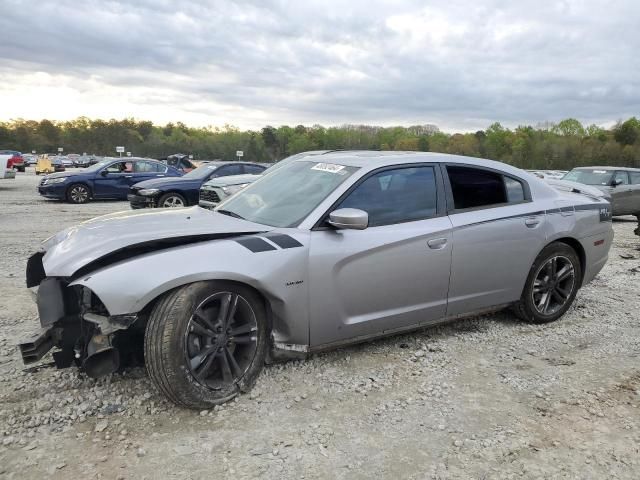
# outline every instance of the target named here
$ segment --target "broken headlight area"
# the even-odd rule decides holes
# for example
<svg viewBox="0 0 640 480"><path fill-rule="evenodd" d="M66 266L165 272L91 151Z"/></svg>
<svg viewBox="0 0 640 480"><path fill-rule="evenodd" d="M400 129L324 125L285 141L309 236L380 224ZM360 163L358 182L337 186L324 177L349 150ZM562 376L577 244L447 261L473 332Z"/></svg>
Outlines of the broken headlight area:
<svg viewBox="0 0 640 480"><path fill-rule="evenodd" d="M41 326L40 330L20 344L20 350L25 364L31 364L40 360L54 347L53 359L58 368L64 368L76 365L86 372L88 376L95 378L113 373L131 364L141 364L143 360L144 321L140 320L137 314L112 316L97 296L88 288L80 286L71 286L63 279L46 277L39 285L37 292L37 303Z"/></svg>

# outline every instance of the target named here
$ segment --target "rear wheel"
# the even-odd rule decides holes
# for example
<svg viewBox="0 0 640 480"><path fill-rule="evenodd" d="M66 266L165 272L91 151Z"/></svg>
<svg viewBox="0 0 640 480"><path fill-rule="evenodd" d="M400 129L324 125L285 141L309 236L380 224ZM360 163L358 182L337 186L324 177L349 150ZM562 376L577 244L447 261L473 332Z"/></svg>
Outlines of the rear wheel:
<svg viewBox="0 0 640 480"><path fill-rule="evenodd" d="M88 202L90 198L90 193L89 189L86 185L82 184L72 184L67 190L66 195L67 199L70 203L81 204Z"/></svg>
<svg viewBox="0 0 640 480"><path fill-rule="evenodd" d="M254 291L241 285L218 281L194 283L169 292L159 300L150 315L145 334L145 360L150 377L159 389L174 403L187 407L201 409L223 403L233 398L240 392L249 391L263 367L267 351L268 339L267 318L262 300Z"/></svg>
<svg viewBox="0 0 640 480"><path fill-rule="evenodd" d="M546 323L554 321L561 317L569 308L573 302L580 286L582 274L580 261L574 249L564 243L556 242L545 247L536 259L530 271L521 299L514 308L517 315L523 320L533 323Z"/></svg>
<svg viewBox="0 0 640 480"><path fill-rule="evenodd" d="M186 207L186 202L185 198L181 195L176 193L168 193L161 196L158 201L158 207L163 208Z"/></svg>

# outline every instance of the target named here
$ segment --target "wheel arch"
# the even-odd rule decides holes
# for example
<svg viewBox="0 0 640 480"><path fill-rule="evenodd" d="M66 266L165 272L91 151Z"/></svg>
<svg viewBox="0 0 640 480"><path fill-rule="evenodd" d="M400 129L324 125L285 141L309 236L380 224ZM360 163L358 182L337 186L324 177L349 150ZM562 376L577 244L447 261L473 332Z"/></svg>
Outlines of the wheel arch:
<svg viewBox="0 0 640 480"><path fill-rule="evenodd" d="M76 185L82 185L86 187L88 189L89 193L89 199L93 199L94 191L93 186L85 179L77 179L75 180L70 182L66 189L65 190L65 198L68 198L68 194L71 188Z"/></svg>
<svg viewBox="0 0 640 480"><path fill-rule="evenodd" d="M581 286L584 279L586 268L586 253L580 241L572 237L564 236L555 239L547 244L542 248L538 254L543 250L554 243L563 243L567 245L573 249L576 253L580 261L581 270L580 285Z"/></svg>
<svg viewBox="0 0 640 480"><path fill-rule="evenodd" d="M166 295L176 290L197 282L218 281L233 284L247 288L256 294L262 301L264 306L267 319L267 327L270 334L269 339L270 350L273 344L272 334L274 316L272 306L268 296L260 289L251 284L241 280L217 277L213 278L185 281L178 285L167 288L160 292L147 302L138 313L139 318L145 322L156 304Z"/></svg>

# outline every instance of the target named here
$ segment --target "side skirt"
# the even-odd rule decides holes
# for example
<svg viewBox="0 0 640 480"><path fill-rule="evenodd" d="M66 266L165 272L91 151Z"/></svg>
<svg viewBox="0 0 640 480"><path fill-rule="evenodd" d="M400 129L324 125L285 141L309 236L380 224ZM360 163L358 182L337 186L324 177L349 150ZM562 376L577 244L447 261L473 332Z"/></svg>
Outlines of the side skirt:
<svg viewBox="0 0 640 480"><path fill-rule="evenodd" d="M498 312L512 305L512 303L507 303L470 312L441 318L426 324L421 323L361 336L324 344L312 346L293 344L273 343L270 359L272 361L285 361L291 359L302 359L307 358L310 354L319 353L336 349L341 347L348 346L415 331L424 330L460 319Z"/></svg>

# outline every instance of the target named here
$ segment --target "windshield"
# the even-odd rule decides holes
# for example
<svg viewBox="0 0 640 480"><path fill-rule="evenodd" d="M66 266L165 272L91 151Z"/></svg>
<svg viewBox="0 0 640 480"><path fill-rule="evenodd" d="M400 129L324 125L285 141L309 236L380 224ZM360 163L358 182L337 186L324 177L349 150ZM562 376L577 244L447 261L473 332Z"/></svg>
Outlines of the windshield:
<svg viewBox="0 0 640 480"><path fill-rule="evenodd" d="M189 172L183 176L183 178L192 179L203 179L209 176L215 170L220 167L218 165L205 164Z"/></svg>
<svg viewBox="0 0 640 480"><path fill-rule="evenodd" d="M81 170L86 171L96 171L112 162L110 161L102 161Z"/></svg>
<svg viewBox="0 0 640 480"><path fill-rule="evenodd" d="M573 170L566 174L562 179L587 185L610 186L613 174L613 170L595 169L581 169L579 170Z"/></svg>
<svg viewBox="0 0 640 480"><path fill-rule="evenodd" d="M321 163L310 161L297 161L285 165L266 176L262 177L237 194L221 204L216 210L224 211L233 216L240 217L250 221L275 227L292 227L296 226L331 193L359 168L326 163Z"/></svg>

